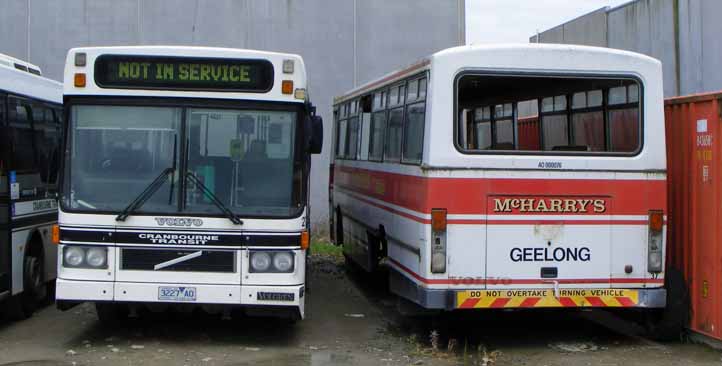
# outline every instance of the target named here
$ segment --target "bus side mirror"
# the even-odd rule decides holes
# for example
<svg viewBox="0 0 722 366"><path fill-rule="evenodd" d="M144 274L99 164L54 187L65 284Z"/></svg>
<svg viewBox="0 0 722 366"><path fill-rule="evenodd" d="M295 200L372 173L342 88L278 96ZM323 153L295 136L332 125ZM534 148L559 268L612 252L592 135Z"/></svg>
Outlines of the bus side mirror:
<svg viewBox="0 0 722 366"><path fill-rule="evenodd" d="M319 116L310 116L311 131L309 145L309 152L312 154L319 154L322 152L323 140L323 119Z"/></svg>

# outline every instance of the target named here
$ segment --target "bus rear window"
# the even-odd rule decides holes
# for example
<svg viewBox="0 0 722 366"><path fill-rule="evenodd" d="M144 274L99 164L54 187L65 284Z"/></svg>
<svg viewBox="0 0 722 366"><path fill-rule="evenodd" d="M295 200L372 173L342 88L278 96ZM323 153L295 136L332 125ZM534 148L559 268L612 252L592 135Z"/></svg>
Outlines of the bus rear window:
<svg viewBox="0 0 722 366"><path fill-rule="evenodd" d="M641 88L637 81L631 78L591 78L567 76L468 74L460 77L457 83L457 144L463 152L472 153L515 152L557 154L582 153L621 154L633 154L641 148L640 94Z"/></svg>

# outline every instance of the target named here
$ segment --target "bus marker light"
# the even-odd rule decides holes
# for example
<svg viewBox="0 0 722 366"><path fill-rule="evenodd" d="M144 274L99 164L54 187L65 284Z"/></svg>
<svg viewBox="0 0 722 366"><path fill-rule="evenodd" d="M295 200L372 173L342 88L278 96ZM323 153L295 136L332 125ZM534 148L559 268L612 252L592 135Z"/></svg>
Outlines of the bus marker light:
<svg viewBox="0 0 722 366"><path fill-rule="evenodd" d="M659 210L649 210L649 223L648 246L648 260L647 265L649 273L658 273L662 272L663 266L663 211Z"/></svg>
<svg viewBox="0 0 722 366"><path fill-rule="evenodd" d="M304 100L306 96L306 90L304 89L298 88L300 89L295 89L294 97L297 99Z"/></svg>
<svg viewBox="0 0 722 366"><path fill-rule="evenodd" d="M86 53L82 52L78 52L80 53L76 53L75 56L74 62L75 66L80 66L78 67L86 66L87 58Z"/></svg>
<svg viewBox="0 0 722 366"><path fill-rule="evenodd" d="M663 212L660 210L650 210L649 213L649 225L651 230L656 231L661 231L663 227Z"/></svg>
<svg viewBox="0 0 722 366"><path fill-rule="evenodd" d="M76 73L74 76L74 86L77 87L85 87L86 85L86 75L83 73Z"/></svg>
<svg viewBox="0 0 722 366"><path fill-rule="evenodd" d="M282 94L293 94L293 86L294 88L293 81L291 80L283 80L282 83Z"/></svg>
<svg viewBox="0 0 722 366"><path fill-rule="evenodd" d="M52 226L52 243L57 244L61 243L60 242L60 238L59 225L58 226L57 224Z"/></svg>
<svg viewBox="0 0 722 366"><path fill-rule="evenodd" d="M294 60L290 59L287 59L283 60L283 73L288 74L292 74L294 71Z"/></svg>
<svg viewBox="0 0 722 366"><path fill-rule="evenodd" d="M431 213L432 229L434 231L446 231L447 225L447 209L432 209Z"/></svg>
<svg viewBox="0 0 722 366"><path fill-rule="evenodd" d="M301 235L301 249L305 250L309 248L310 240L308 231L304 231Z"/></svg>

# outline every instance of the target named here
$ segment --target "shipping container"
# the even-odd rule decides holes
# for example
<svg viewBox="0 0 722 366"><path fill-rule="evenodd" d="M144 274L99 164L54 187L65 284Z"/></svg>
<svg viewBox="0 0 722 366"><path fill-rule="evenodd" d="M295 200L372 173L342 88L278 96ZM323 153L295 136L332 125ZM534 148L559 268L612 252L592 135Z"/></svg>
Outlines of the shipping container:
<svg viewBox="0 0 722 366"><path fill-rule="evenodd" d="M665 103L668 173L668 197L669 211L667 263L668 272L676 269L682 272L689 291L690 313L689 328L693 331L717 339L722 339L722 252L721 248L722 214L720 199L722 195L722 163L720 147L722 136L721 104L722 92L670 98Z"/></svg>

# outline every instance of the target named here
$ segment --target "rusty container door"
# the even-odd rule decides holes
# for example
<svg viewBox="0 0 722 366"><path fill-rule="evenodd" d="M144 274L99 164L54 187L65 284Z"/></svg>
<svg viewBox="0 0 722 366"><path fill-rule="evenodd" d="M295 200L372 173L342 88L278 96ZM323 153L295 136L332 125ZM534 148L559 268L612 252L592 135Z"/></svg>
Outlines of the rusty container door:
<svg viewBox="0 0 722 366"><path fill-rule="evenodd" d="M681 270L685 277L690 293L691 317L689 326L692 330L718 339L722 339L722 245L720 234L722 223L720 207L722 203L720 192L722 188L720 149L722 129L720 117L720 100L722 93L716 93L668 99L665 104L669 197L667 267Z"/></svg>

